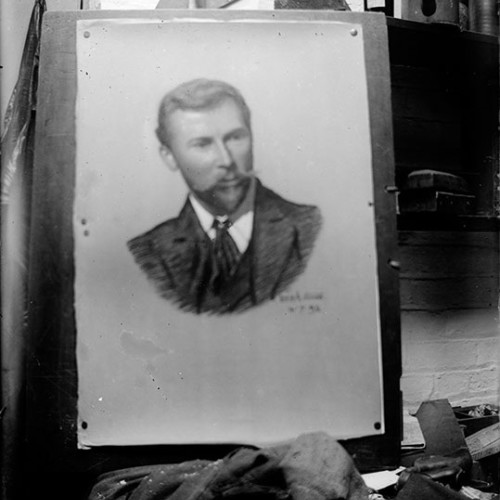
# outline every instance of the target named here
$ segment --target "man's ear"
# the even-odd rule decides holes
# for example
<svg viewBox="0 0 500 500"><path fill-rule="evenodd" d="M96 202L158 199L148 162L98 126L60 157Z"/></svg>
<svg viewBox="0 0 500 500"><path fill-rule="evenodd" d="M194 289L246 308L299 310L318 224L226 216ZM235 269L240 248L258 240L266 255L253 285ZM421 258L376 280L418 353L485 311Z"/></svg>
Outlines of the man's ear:
<svg viewBox="0 0 500 500"><path fill-rule="evenodd" d="M163 161L167 166L170 170L174 171L178 170L178 167L177 162L171 150L166 146L161 144L160 149L160 155Z"/></svg>

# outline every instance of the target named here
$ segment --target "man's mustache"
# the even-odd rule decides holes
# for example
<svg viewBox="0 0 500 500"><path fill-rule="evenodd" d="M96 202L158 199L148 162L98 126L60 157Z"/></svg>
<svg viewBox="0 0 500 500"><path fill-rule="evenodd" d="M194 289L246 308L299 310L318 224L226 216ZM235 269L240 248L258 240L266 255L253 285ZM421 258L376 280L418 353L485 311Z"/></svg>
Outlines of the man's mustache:
<svg viewBox="0 0 500 500"><path fill-rule="evenodd" d="M235 176L235 179L239 180L250 179L257 177L258 171L253 170L247 171L249 172L241 171L237 172ZM222 182L224 179L224 177L222 177Z"/></svg>
<svg viewBox="0 0 500 500"><path fill-rule="evenodd" d="M254 170L250 170L252 171L245 172L241 172L241 177L244 178L254 178L256 177L258 172Z"/></svg>

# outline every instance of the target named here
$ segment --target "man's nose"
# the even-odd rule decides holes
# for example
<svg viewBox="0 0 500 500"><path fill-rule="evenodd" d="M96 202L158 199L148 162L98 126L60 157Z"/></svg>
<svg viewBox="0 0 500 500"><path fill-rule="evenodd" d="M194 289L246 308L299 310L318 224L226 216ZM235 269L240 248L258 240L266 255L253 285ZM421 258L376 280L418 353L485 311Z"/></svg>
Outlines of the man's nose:
<svg viewBox="0 0 500 500"><path fill-rule="evenodd" d="M233 165L233 159L232 154L230 150L224 141L221 141L216 144L217 150L217 159L219 166L228 168Z"/></svg>

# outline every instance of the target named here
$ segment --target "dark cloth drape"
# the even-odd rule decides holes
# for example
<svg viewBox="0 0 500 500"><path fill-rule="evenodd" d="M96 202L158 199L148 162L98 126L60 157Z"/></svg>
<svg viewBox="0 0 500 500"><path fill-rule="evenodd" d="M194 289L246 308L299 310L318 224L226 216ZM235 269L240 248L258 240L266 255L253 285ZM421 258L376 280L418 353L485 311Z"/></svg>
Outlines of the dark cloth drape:
<svg viewBox="0 0 500 500"><path fill-rule="evenodd" d="M110 472L100 477L91 492L89 500L234 500L238 499L287 500L368 500L369 492L351 457L339 443L325 433L308 433L300 436L290 443L262 449L240 448L220 460L214 462L198 460L176 464L137 467Z"/></svg>
<svg viewBox="0 0 500 500"><path fill-rule="evenodd" d="M16 85L9 101L4 119L0 153L1 167L1 185L2 251L1 282L2 326L1 331L2 399L1 403L2 443L2 499L9 500L17 497L15 490L20 478L19 456L23 430L24 357L26 337L25 322L27 295L28 244L30 225L30 205L33 165L34 131L40 41L42 16L46 9L45 0L37 0L34 4Z"/></svg>

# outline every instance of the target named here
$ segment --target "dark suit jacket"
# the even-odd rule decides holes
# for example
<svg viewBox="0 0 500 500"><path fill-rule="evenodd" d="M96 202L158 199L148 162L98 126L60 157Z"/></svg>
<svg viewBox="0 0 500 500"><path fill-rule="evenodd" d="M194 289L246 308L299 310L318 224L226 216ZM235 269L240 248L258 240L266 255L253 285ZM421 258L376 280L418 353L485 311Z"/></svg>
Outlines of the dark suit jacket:
<svg viewBox="0 0 500 500"><path fill-rule="evenodd" d="M243 310L273 298L288 287L304 270L321 226L321 214L316 206L294 204L284 199L257 181L255 199L253 231L251 241L245 257L249 270L244 279L232 284L232 288L223 295L222 303L216 306L210 305L210 300L205 300L207 292L204 285L204 264L210 251L210 240L202 228L189 201L186 202L178 217L169 220L128 242L128 247L138 264L155 286L160 295L178 305L181 309L198 313L202 312L223 313Z"/></svg>

